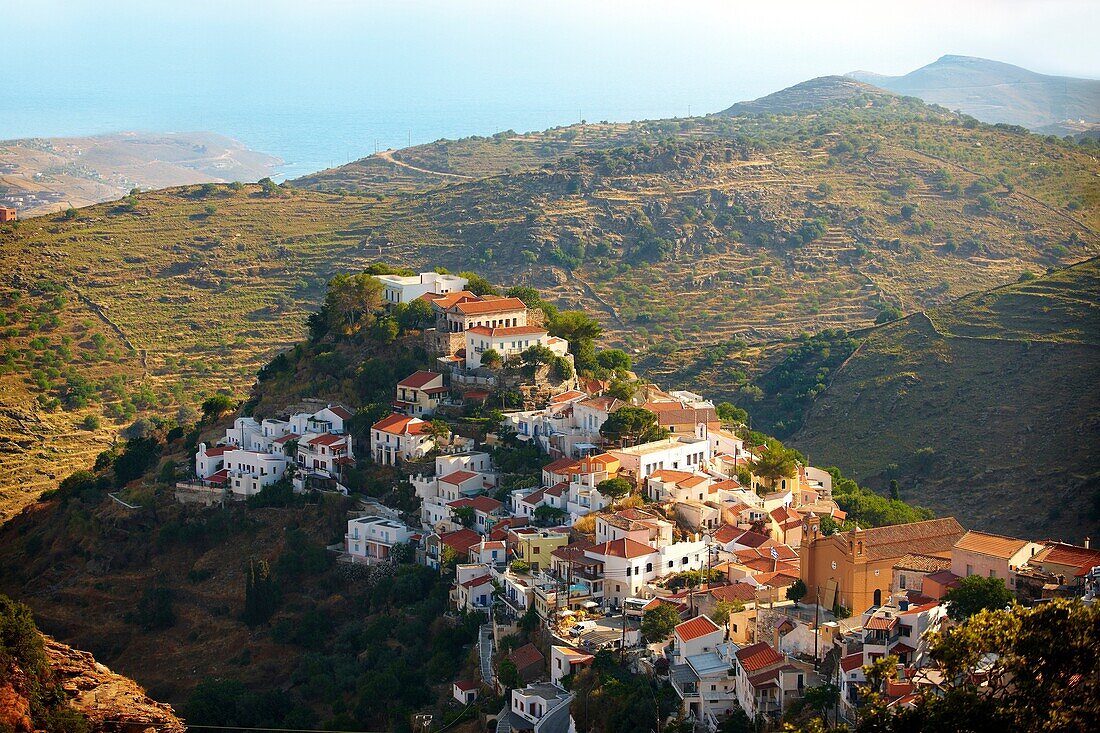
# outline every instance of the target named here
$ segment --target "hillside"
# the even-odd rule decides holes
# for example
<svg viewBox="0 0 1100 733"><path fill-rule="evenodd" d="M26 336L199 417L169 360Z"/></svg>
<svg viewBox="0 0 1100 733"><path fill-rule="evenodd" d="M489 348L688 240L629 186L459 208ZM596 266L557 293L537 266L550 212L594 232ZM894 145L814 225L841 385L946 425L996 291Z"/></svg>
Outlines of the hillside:
<svg viewBox="0 0 1100 733"><path fill-rule="evenodd" d="M850 72L849 77L900 94L918 97L928 102L965 113L985 122L1020 125L1038 132L1062 135L1082 132L1079 120L1091 125L1100 125L1100 80L1044 75L1010 64L969 56L945 55L934 62L902 76L887 76L865 71Z"/></svg>
<svg viewBox="0 0 1100 733"><path fill-rule="evenodd" d="M1093 448L1100 443L1100 400L1094 387L1100 380L1100 260L1095 259L1040 278L974 294L855 336L859 349L831 373L826 389L812 401L800 429L789 438L818 463L843 465L860 481L883 488L889 478L900 480L902 498L918 499L940 514L954 514L966 526L1017 536L1048 536L1080 540L1100 530L1100 459Z"/></svg>
<svg viewBox="0 0 1100 733"><path fill-rule="evenodd" d="M40 138L0 141L0 205L17 208L21 217L34 216L121 198L134 188L153 189L205 182L255 181L271 174L281 161L271 156L250 150L238 141L212 133L147 133L126 132L98 136L67 138Z"/></svg>
<svg viewBox="0 0 1100 733"><path fill-rule="evenodd" d="M433 143L392 154L415 168L469 178L448 179L414 171L392 179L374 157L285 187L222 186L167 189L0 228L7 273L0 284L5 346L0 371L0 439L6 447L0 477L0 513L10 514L93 457L138 415L188 413L213 390L243 393L260 364L302 336L302 316L316 305L328 277L379 260L484 272L491 280L537 284L552 301L598 316L611 341L636 350L648 374L659 380L681 366L669 353L719 344L723 359L741 341L750 347L718 382L719 391L737 393L762 366L753 350L825 329L865 327L890 308L909 312L1100 253L1100 194L1093 148L980 125L912 100L889 96L886 104L843 103L801 114L728 116L620 124L581 125L538 133Z"/></svg>
<svg viewBox="0 0 1100 733"><path fill-rule="evenodd" d="M889 93L869 83L840 76L827 76L815 78L751 101L738 102L721 113L726 115L781 114L793 114L837 106L890 105L899 102Z"/></svg>

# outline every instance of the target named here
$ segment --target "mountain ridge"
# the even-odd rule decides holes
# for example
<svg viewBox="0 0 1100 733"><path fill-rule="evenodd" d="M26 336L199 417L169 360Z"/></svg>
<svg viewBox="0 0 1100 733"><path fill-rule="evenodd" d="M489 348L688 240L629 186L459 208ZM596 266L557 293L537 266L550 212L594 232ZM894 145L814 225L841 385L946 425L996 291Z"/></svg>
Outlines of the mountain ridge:
<svg viewBox="0 0 1100 733"><path fill-rule="evenodd" d="M1038 132L1061 134L1074 134L1100 123L1100 80L1041 74L1013 64L978 57L948 54L927 65L900 76L883 75L872 71L852 71L845 76L900 94L909 95L965 113L985 122L1021 125Z"/></svg>

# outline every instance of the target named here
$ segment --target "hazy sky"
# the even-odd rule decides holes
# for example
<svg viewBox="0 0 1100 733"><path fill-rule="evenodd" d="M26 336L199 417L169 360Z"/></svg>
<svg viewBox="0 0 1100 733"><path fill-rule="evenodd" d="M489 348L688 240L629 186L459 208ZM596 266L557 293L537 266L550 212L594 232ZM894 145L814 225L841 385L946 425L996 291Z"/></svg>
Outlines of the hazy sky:
<svg viewBox="0 0 1100 733"><path fill-rule="evenodd" d="M211 129L242 137L255 146L280 147L279 134L300 138L311 120L318 125L307 134L333 137L361 152L365 135L388 145L411 134L414 141L513 128L523 130L587 119L636 119L713 112L815 76L861 69L901 74L949 53L989 57L1047 73L1100 77L1100 2L932 2L653 2L543 1L353 2L349 0L36 0L4 3L4 81L0 88L0 138L135 129Z"/></svg>

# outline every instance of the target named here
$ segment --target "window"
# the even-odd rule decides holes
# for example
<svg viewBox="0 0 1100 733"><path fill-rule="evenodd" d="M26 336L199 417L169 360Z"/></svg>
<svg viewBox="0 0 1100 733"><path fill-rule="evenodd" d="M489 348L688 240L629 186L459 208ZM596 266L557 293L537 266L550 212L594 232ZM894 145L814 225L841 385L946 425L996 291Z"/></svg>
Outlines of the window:
<svg viewBox="0 0 1100 733"><path fill-rule="evenodd" d="M974 571L973 570L973 565L971 564L967 564L966 567L966 575L968 576L973 575Z"/></svg>
<svg viewBox="0 0 1100 733"><path fill-rule="evenodd" d="M653 567L652 563L647 563L646 566L646 571L647 573L652 572L653 568Z"/></svg>
<svg viewBox="0 0 1100 733"><path fill-rule="evenodd" d="M994 569L990 569L988 573L989 578L996 578L996 573Z"/></svg>
<svg viewBox="0 0 1100 733"><path fill-rule="evenodd" d="M899 574L899 588L903 590L906 589L906 577L903 572L902 574Z"/></svg>

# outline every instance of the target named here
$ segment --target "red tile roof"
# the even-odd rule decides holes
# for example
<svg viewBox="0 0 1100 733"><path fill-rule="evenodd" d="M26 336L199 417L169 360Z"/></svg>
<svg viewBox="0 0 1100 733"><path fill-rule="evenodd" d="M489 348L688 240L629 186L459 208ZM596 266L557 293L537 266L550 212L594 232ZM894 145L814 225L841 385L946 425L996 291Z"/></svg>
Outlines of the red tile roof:
<svg viewBox="0 0 1100 733"><path fill-rule="evenodd" d="M480 687L480 682L469 680L461 680L453 682L454 686L461 691L466 692L479 689Z"/></svg>
<svg viewBox="0 0 1100 733"><path fill-rule="evenodd" d="M345 440L346 436L327 433L313 438L306 442L311 445L321 444L319 445L331 446Z"/></svg>
<svg viewBox="0 0 1100 733"><path fill-rule="evenodd" d="M694 475L690 472L668 469L660 469L650 474L650 479L657 480L663 483L677 483L690 478Z"/></svg>
<svg viewBox="0 0 1100 733"><path fill-rule="evenodd" d="M515 665L517 670L521 671L534 665L543 663L544 657L534 644L529 643L513 651L508 657Z"/></svg>
<svg viewBox="0 0 1100 733"><path fill-rule="evenodd" d="M841 659L841 667L845 673L850 672L863 666L863 655L861 651L850 655L846 656Z"/></svg>
<svg viewBox="0 0 1100 733"><path fill-rule="evenodd" d="M347 420L353 417L354 413L347 408L341 405L334 405L327 408L343 420Z"/></svg>
<svg viewBox="0 0 1100 733"><path fill-rule="evenodd" d="M466 315L496 313L509 311L526 310L527 306L523 301L517 298L498 298L489 300L470 300L456 303L448 309L455 310Z"/></svg>
<svg viewBox="0 0 1100 733"><path fill-rule="evenodd" d="M710 594L718 601L732 601L737 600L743 602L755 601L755 590L750 584L737 582L729 585L714 587L709 590Z"/></svg>
<svg viewBox="0 0 1100 733"><path fill-rule="evenodd" d="M405 378L398 382L396 386L414 389L420 389L443 375L429 371L420 370Z"/></svg>
<svg viewBox="0 0 1100 733"><path fill-rule="evenodd" d="M765 642L759 642L739 649L735 655L746 672L754 672L768 666L783 662L784 656L778 652Z"/></svg>
<svg viewBox="0 0 1100 733"><path fill-rule="evenodd" d="M586 396L586 393L575 390L571 390L552 396L549 401L549 404L554 405L584 397Z"/></svg>
<svg viewBox="0 0 1100 733"><path fill-rule="evenodd" d="M440 482L456 486L462 483L478 476L479 474L463 470L458 470L437 479Z"/></svg>
<svg viewBox="0 0 1100 733"><path fill-rule="evenodd" d="M216 457L221 456L229 449L225 447L220 447L218 448L210 448L205 451L205 455L208 457Z"/></svg>
<svg viewBox="0 0 1100 733"><path fill-rule="evenodd" d="M543 467L543 471L555 474L565 474L570 472L571 470L580 466L580 460L564 457L558 459Z"/></svg>
<svg viewBox="0 0 1100 733"><path fill-rule="evenodd" d="M616 411L627 403L616 398L605 396L597 396L582 401L577 404L609 413Z"/></svg>
<svg viewBox="0 0 1100 733"><path fill-rule="evenodd" d="M376 430L396 435L417 434L421 433L426 423L418 419L398 414L393 414L372 425L372 430Z"/></svg>
<svg viewBox="0 0 1100 733"><path fill-rule="evenodd" d="M468 528L463 528L456 531L447 533L440 535L440 543L452 547L459 555L466 555L471 547L480 543L481 537L478 533Z"/></svg>
<svg viewBox="0 0 1100 733"><path fill-rule="evenodd" d="M546 329L534 326L498 327L494 328L485 326L476 326L467 329L467 333L473 333L488 336L492 338L527 335L544 335L548 333Z"/></svg>
<svg viewBox="0 0 1100 733"><path fill-rule="evenodd" d="M687 642L722 629L706 615L701 615L679 624L675 627L674 631L677 637L683 642Z"/></svg>
<svg viewBox="0 0 1100 733"><path fill-rule="evenodd" d="M645 556L657 552L654 548L628 538L623 538L616 540L608 541L590 548L586 551L595 555L619 557L629 559Z"/></svg>
<svg viewBox="0 0 1100 733"><path fill-rule="evenodd" d="M864 624L864 628L870 630L877 630L888 631L894 628L898 622L896 617L892 617L888 618L880 616L873 616Z"/></svg>
<svg viewBox="0 0 1100 733"><path fill-rule="evenodd" d="M483 575L464 582L461 585L466 588L472 588L480 586L484 584L493 582L490 575Z"/></svg>
<svg viewBox="0 0 1100 733"><path fill-rule="evenodd" d="M1036 553L1031 560L1031 564L1046 563L1074 567L1078 568L1077 576L1081 576L1088 572L1093 566L1100 565L1100 549L1091 549L1058 542L1048 544L1046 548Z"/></svg>
<svg viewBox="0 0 1100 733"><path fill-rule="evenodd" d="M294 433L290 433L288 434L274 440L273 439L273 444L277 444L281 445L292 440L297 440L300 436Z"/></svg>
<svg viewBox="0 0 1100 733"><path fill-rule="evenodd" d="M502 508L503 504L497 500L487 496L481 495L471 498L464 498L448 503L452 508L459 508L468 506L474 509L487 514Z"/></svg>

